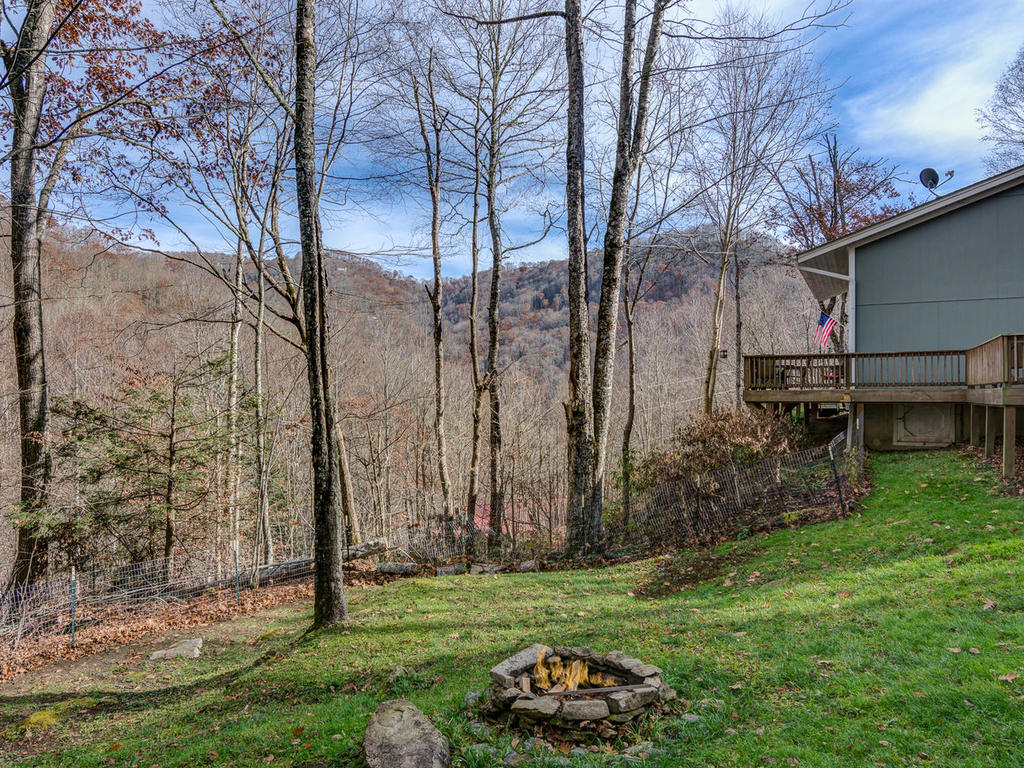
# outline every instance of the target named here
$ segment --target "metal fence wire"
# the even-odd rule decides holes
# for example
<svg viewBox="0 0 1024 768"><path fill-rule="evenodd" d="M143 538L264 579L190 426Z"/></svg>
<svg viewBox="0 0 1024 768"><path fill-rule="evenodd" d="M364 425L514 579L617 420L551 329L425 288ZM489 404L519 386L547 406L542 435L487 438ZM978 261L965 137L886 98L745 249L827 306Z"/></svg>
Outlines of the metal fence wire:
<svg viewBox="0 0 1024 768"><path fill-rule="evenodd" d="M730 465L679 481L663 483L634 495L630 517L610 515L606 531L608 548L631 549L640 554L674 546L698 546L753 532L844 515L861 467L859 450L847 451L845 431L826 445L741 465ZM153 612L166 604L188 602L227 591L238 597L241 591L312 578L313 559L305 557L254 568L217 566L210 558L194 557L92 567L60 575L0 595L0 651L16 649L23 638L46 634L71 634L84 627L121 619L127 613ZM446 563L473 553L480 555L488 533L478 524L472 532L467 526L428 520L412 524L397 519L363 527L371 537L383 539L393 557L428 564ZM500 552L489 552L488 558L514 562L539 555L558 555L565 543L565 511L563 503L534 507L521 505L506 516Z"/></svg>
<svg viewBox="0 0 1024 768"><path fill-rule="evenodd" d="M766 530L844 515L861 467L859 451L847 451L844 431L824 445L777 457L761 459L747 464L726 466L681 480L656 485L635 497L629 518L620 521L608 534L624 547L655 548L659 546L689 546L713 543L747 532Z"/></svg>

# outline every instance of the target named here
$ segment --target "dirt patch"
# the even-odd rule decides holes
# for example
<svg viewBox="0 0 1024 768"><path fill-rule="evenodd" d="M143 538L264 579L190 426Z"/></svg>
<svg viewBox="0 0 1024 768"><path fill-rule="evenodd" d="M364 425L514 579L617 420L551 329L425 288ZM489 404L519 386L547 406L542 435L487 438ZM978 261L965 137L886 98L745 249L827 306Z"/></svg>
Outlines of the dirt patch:
<svg viewBox="0 0 1024 768"><path fill-rule="evenodd" d="M650 578L638 586L637 592L647 597L663 597L687 589L695 588L699 585L708 582L734 570L745 562L760 554L760 550L750 549L739 552L732 550L722 553L716 553L709 549L678 551L659 559Z"/></svg>
<svg viewBox="0 0 1024 768"><path fill-rule="evenodd" d="M193 601L136 607L113 605L97 610L89 616L89 624L76 631L74 644L67 626L60 632L23 638L16 650L0 646L0 684L22 674L59 661L65 669L67 662L109 652L120 654L118 648L145 636L164 637L170 632L196 627L202 627L248 614L311 599L314 586L310 583L293 583L243 591L237 596L234 590L222 590ZM359 568L346 568L346 586L374 586L388 583L401 576L378 573L372 565ZM101 658L96 658L96 663L102 667L107 663Z"/></svg>

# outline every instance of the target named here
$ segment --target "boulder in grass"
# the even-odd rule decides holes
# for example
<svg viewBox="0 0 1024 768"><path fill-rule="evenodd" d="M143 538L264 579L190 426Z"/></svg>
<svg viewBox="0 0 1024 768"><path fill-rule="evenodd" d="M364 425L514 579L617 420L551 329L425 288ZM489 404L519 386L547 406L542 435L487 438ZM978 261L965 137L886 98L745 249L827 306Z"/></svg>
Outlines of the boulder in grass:
<svg viewBox="0 0 1024 768"><path fill-rule="evenodd" d="M171 658L199 658L203 642L202 638L198 637L184 640L174 645L169 648L156 650L150 654L150 660L159 660Z"/></svg>
<svg viewBox="0 0 1024 768"><path fill-rule="evenodd" d="M371 768L450 768L450 749L449 742L417 707L407 700L400 699L383 702L372 716L364 736L364 750L367 764Z"/></svg>

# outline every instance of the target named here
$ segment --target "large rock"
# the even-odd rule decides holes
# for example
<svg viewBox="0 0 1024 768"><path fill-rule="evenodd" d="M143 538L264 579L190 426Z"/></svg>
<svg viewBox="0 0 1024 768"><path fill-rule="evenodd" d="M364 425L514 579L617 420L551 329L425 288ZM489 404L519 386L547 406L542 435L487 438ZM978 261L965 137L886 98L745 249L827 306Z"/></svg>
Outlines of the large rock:
<svg viewBox="0 0 1024 768"><path fill-rule="evenodd" d="M370 768L447 768L450 764L450 749L448 740L438 731L421 711L408 700L390 700L381 704L371 718L364 736L364 749L366 761Z"/></svg>
<svg viewBox="0 0 1024 768"><path fill-rule="evenodd" d="M150 660L158 660L172 658L199 658L203 642L202 638L193 638L184 640L167 649L156 650L150 654Z"/></svg>
<svg viewBox="0 0 1024 768"><path fill-rule="evenodd" d="M490 670L490 677L494 684L506 688L511 688L515 686L517 677L524 672L533 668L540 657L548 652L548 647L544 645L535 643L504 660Z"/></svg>
<svg viewBox="0 0 1024 768"><path fill-rule="evenodd" d="M564 701L559 717L565 720L574 721L583 721L603 719L609 717L609 706L604 700L596 699L577 699Z"/></svg>
<svg viewBox="0 0 1024 768"><path fill-rule="evenodd" d="M646 706L658 698L658 690L651 686L643 686L631 690L614 692L608 695L607 699L610 711L615 714L630 712Z"/></svg>
<svg viewBox="0 0 1024 768"><path fill-rule="evenodd" d="M520 699L513 702L511 706L512 713L525 717L533 719L544 719L552 717L558 713L560 705L558 700L554 697L550 696L544 696L534 699Z"/></svg>

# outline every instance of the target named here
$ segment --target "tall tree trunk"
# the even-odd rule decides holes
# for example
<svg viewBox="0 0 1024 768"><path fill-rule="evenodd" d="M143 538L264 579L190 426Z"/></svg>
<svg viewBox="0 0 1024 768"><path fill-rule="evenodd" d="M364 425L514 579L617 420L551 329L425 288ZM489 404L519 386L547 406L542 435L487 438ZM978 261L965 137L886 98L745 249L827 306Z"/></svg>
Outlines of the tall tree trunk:
<svg viewBox="0 0 1024 768"><path fill-rule="evenodd" d="M571 556L582 554L588 545L587 511L593 492L593 414L591 396L589 318L587 289L584 180L585 166L584 78L583 57L582 16L580 0L565 0L565 36L568 89L567 109L566 184L568 259L569 355L568 400L565 405L567 428L567 530L566 553Z"/></svg>
<svg viewBox="0 0 1024 768"><path fill-rule="evenodd" d="M11 258L13 278L13 333L19 400L21 515L26 521L18 527L16 552L10 580L10 585L28 585L45 576L47 569L47 541L37 519L47 504L52 463L47 438L48 416L48 384L45 361L41 293L41 247L46 211L36 198L36 143L45 93L46 65L45 49L53 22L56 0L30 0L27 4L17 47L3 51L12 105L12 143L10 161Z"/></svg>
<svg viewBox="0 0 1024 768"><path fill-rule="evenodd" d="M263 563L272 563L274 558L274 548L269 505L269 459L267 447L267 417L264 396L263 378L264 366L263 362L264 328L266 304L264 267L262 254L258 254L256 261L257 273L257 312L254 330L253 364L254 376L254 404L256 459L257 523L262 533Z"/></svg>
<svg viewBox="0 0 1024 768"><path fill-rule="evenodd" d="M316 64L315 19L315 0L297 0L296 14L295 127L294 135L296 196L302 257L303 306L306 334L306 352L311 422L311 461L313 477L312 501L315 535L314 629L348 620L343 580L343 562L341 548L341 492L338 474L338 447L335 434L335 417L328 358L327 282L318 209L317 174L314 116Z"/></svg>
<svg viewBox="0 0 1024 768"><path fill-rule="evenodd" d="M717 371L721 347L726 285L728 274L731 245L731 237L725 237L722 242L719 271L712 316L712 326L708 354L703 397L704 413L709 414L713 412L717 375Z"/></svg>
<svg viewBox="0 0 1024 768"><path fill-rule="evenodd" d="M636 372L635 323L635 305L627 295L623 308L626 323L628 362L628 395L626 416L623 429L622 446L622 509L624 526L628 525L631 516L632 488L632 464L631 441L635 421L636 399ZM629 290L630 267L627 259L625 274L625 283L627 294Z"/></svg>
<svg viewBox="0 0 1024 768"><path fill-rule="evenodd" d="M601 546L603 493L607 460L607 441L610 417L622 275L626 228L628 223L627 208L639 161L646 139L647 113L655 60L660 41L666 2L657 0L653 8L634 111L633 63L636 37L636 0L627 0L624 7L624 30L620 68L620 87L617 129L616 158L611 188L603 248L602 284L598 312L594 367L593 402L594 445L592 491L587 514L588 545L592 549Z"/></svg>
<svg viewBox="0 0 1024 768"><path fill-rule="evenodd" d="M734 267L733 282L735 329L734 345L735 357L734 361L735 379L735 403L737 411L743 408L743 395L742 322L741 287L741 266L738 247L734 251Z"/></svg>
<svg viewBox="0 0 1024 768"><path fill-rule="evenodd" d="M471 231L471 289L469 305L469 352L471 364L473 391L471 453L468 482L466 523L469 549L472 553L476 537L476 512L479 490L479 467L482 438L482 415L485 387L481 374L478 349L477 310L479 287L479 207L481 177L480 168L479 118L474 126L474 178ZM478 119L480 99L476 102Z"/></svg>
<svg viewBox="0 0 1024 768"><path fill-rule="evenodd" d="M228 495L227 503L233 553L238 553L239 537L239 505L241 474L241 439L238 421L239 399L239 337L241 322L241 304L243 245L240 237L236 248L235 271L232 292L232 305L229 338L227 425L228 437L227 487Z"/></svg>
<svg viewBox="0 0 1024 768"><path fill-rule="evenodd" d="M488 145L488 163L486 181L486 195L488 224L491 243L492 261L491 280L488 310L488 350L485 379L487 384L489 403L489 439L490 507L488 549L500 549L504 523L504 510L505 504L502 477L502 440L499 380L500 308L500 292L503 251L500 216L497 206L498 160L500 150L496 106L492 106ZM492 90L492 105L497 103L497 87Z"/></svg>
<svg viewBox="0 0 1024 768"><path fill-rule="evenodd" d="M433 275L432 291L428 291L432 314L434 362L434 433L437 455L437 466L442 495L443 526L449 543L454 543L454 515L448 463L444 420L446 403L444 376L443 317L443 288L440 239L441 211L441 180L442 174L441 119L438 113L433 81L433 51L431 51L426 78L429 118L425 112L418 78L414 75L412 79L413 93L423 147L428 189L431 201L431 224L430 228Z"/></svg>

